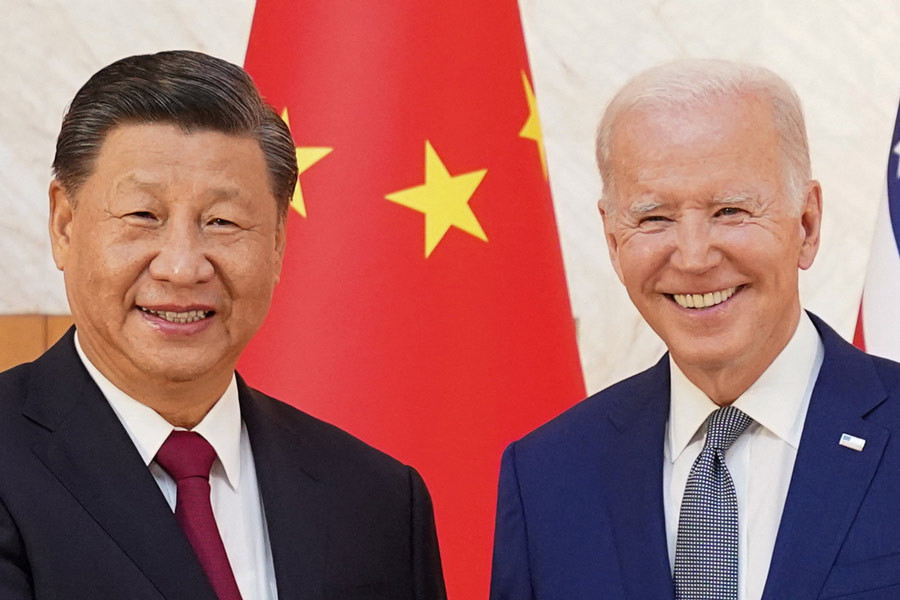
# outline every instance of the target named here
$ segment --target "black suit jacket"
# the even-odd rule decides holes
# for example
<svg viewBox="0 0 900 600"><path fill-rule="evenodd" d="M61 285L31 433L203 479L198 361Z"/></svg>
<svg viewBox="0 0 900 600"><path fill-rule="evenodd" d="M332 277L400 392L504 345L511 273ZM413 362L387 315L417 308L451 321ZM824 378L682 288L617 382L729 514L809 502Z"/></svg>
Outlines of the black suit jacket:
<svg viewBox="0 0 900 600"><path fill-rule="evenodd" d="M36 599L95 600L215 600L215 595L165 499L120 422L79 360L71 332L39 359L0 374L0 597L4 600ZM251 442L272 552L279 599L392 599L431 600L445 597L431 503L425 484L416 472L342 431L248 387L238 378L241 411Z"/></svg>

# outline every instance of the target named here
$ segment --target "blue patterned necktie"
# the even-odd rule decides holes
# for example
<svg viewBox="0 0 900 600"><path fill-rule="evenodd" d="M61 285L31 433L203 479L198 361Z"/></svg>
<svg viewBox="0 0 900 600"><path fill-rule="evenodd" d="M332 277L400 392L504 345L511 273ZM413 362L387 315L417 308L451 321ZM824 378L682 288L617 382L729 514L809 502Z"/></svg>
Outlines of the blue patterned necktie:
<svg viewBox="0 0 900 600"><path fill-rule="evenodd" d="M738 511L734 483L725 464L725 452L752 422L751 418L733 406L725 406L713 412L709 418L706 442L690 471L681 505L676 546L674 574L676 600L738 600Z"/></svg>

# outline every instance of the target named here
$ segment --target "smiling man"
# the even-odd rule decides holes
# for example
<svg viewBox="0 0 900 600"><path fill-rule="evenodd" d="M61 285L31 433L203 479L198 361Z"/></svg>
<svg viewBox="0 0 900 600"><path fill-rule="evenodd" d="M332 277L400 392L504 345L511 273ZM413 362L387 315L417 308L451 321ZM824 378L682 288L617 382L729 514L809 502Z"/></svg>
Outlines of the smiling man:
<svg viewBox="0 0 900 600"><path fill-rule="evenodd" d="M599 206L612 264L636 307L669 349L656 366L596 394L506 449L501 469L491 600L667 599L728 600L900 597L900 387L900 365L866 355L849 345L817 317L801 310L797 271L811 267L818 248L822 208L821 186L811 179L808 146L799 99L785 82L767 69L722 61L682 61L654 68L632 79L610 102L597 133L597 158L604 190Z"/></svg>
<svg viewBox="0 0 900 600"><path fill-rule="evenodd" d="M330 598L441 599L445 596L430 499L418 473L335 428L249 388L234 371L238 357L265 317L284 257L286 213L297 176L294 146L287 126L262 100L249 77L239 67L199 53L182 51L125 58L99 71L75 94L59 133L50 192L50 233L54 261L63 274L75 328L37 361L0 374L0 599L45 599L224 600Z"/></svg>

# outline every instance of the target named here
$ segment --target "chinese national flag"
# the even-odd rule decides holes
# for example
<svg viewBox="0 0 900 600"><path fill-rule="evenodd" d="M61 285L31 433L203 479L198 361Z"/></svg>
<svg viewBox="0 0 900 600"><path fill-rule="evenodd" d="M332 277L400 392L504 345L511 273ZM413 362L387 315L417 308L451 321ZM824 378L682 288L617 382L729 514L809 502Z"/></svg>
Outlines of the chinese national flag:
<svg viewBox="0 0 900 600"><path fill-rule="evenodd" d="M245 65L269 102L285 115L292 131L301 173L288 220L288 243L282 276L268 319L243 356L239 369L252 385L338 426L420 470L432 494L449 597L464 600L487 597L499 458L505 445L584 397L584 389L547 178L543 145L516 0L399 0L388 2L349 0L258 0Z"/></svg>

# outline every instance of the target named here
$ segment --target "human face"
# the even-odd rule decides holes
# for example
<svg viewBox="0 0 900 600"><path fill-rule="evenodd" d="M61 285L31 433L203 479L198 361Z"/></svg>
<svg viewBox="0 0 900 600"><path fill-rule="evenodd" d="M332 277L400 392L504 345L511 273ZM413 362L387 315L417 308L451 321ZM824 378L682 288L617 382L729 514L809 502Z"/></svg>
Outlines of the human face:
<svg viewBox="0 0 900 600"><path fill-rule="evenodd" d="M722 98L704 107L685 110L633 110L621 116L611 139L612 172L615 184L612 212L601 210L611 259L635 306L667 346L674 360L695 384L705 377L727 374L725 395L738 395L761 374L791 338L799 318L798 270L810 267L818 246L822 194L817 182L807 183L799 210L796 199L787 198L785 161L769 103L751 94Z"/></svg>
<svg viewBox="0 0 900 600"><path fill-rule="evenodd" d="M82 347L93 364L116 385L139 400L159 387L180 382L207 382L223 392L242 349L262 323L280 272L284 245L284 231L270 187L264 156L256 140L210 131L185 132L172 125L142 124L116 127L106 136L91 173L72 198L56 180L51 185L51 238L55 263L64 273L67 294Z"/></svg>

